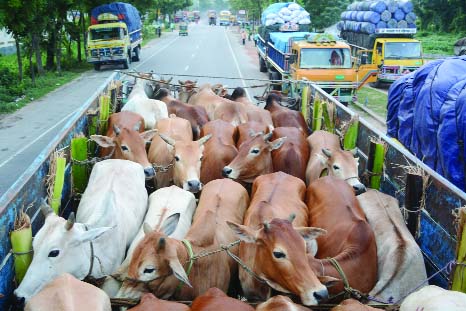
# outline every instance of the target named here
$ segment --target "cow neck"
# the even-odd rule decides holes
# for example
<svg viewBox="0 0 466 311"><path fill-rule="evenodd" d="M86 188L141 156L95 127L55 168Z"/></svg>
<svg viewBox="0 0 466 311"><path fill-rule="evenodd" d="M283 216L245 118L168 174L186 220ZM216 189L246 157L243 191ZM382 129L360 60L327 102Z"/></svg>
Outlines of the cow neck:
<svg viewBox="0 0 466 311"><path fill-rule="evenodd" d="M343 284L345 279L347 280L342 268L339 262L335 258L319 259L312 256L308 255L308 261L315 274L318 276L328 276L336 278L342 280ZM329 290L334 293L338 293L345 289L343 285L342 286L338 285L330 288ZM342 274L337 270L336 265L331 261L335 261L343 273Z"/></svg>

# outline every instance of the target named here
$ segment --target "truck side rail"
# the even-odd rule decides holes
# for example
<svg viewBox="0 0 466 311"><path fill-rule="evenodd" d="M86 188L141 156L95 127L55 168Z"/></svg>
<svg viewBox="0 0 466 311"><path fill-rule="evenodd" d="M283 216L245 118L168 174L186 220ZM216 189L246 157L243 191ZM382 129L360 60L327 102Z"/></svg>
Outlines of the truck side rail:
<svg viewBox="0 0 466 311"><path fill-rule="evenodd" d="M419 224L415 237L423 253L428 274L429 277L444 267L451 261L456 259L457 239L456 217L454 213L455 209L466 205L466 194L414 156L398 142L372 127L370 123L359 117L359 128L357 142L361 176L367 176L366 169L371 139L381 141L386 145L385 161L380 190L399 199L401 211L406 212L403 206L405 201L405 184L408 168L414 168L424 176L424 187L422 197L422 204L419 208L418 218ZM344 124L350 121L356 114L323 91L320 85L310 82L299 81L300 87L309 86L311 95L307 105L301 108L307 119L308 124L312 123L311 117L313 110L313 104L316 99L334 103L336 107L335 125L337 132L342 130ZM435 276L429 283L439 285L445 288L449 288L450 276L443 271ZM408 217L415 217L416 213L407 212Z"/></svg>
<svg viewBox="0 0 466 311"><path fill-rule="evenodd" d="M61 215L67 215L75 202L72 197L71 180L70 145L71 139L80 134L87 132L88 124L87 110L98 107L99 95L108 91L113 82L121 79L120 73L113 73L70 118L63 126L62 130L57 134L55 139L48 144L29 167L21 176L0 198L0 223L1 227L0 250L0 292L6 297L0 300L0 310L8 310L9 299L14 289L14 271L9 232L13 229L16 216L19 211L23 209L31 218L33 234L37 232L44 222L44 217L40 212L41 198L47 198L47 186L44 182L49 172L50 161L55 151L60 150L64 152L68 162L65 171L65 180L61 203ZM114 88L112 97L117 95Z"/></svg>
<svg viewBox="0 0 466 311"><path fill-rule="evenodd" d="M287 56L288 54L280 51L270 42L268 42L267 55L274 64L280 68L276 69L283 72L288 72L289 70L289 61Z"/></svg>

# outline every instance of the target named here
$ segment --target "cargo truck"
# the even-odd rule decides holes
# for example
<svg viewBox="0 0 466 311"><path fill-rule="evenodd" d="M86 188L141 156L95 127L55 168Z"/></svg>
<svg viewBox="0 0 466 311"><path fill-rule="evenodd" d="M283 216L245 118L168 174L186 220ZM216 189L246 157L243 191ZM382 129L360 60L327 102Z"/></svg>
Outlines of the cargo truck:
<svg viewBox="0 0 466 311"><path fill-rule="evenodd" d="M308 80L314 82L327 92L345 104L353 100L354 92L368 82L375 82L377 70L374 64L363 64L356 58L351 56L350 46L342 40L330 34L323 34L298 31L285 31L282 26L282 31L270 32L264 27L262 27L257 38L257 50L259 57L260 72L268 72L270 80Z"/></svg>
<svg viewBox="0 0 466 311"><path fill-rule="evenodd" d="M222 26L226 26L230 25L230 20L231 12L227 10L221 10L219 14L219 25Z"/></svg>
<svg viewBox="0 0 466 311"><path fill-rule="evenodd" d="M417 69L424 64L421 42L413 38L416 32L416 28L398 28L392 29L386 28L376 29L375 34L368 34L349 31L341 31L340 36L350 44L353 56L363 53L367 55L366 63L376 65L378 69L377 75L377 79L372 86L380 86L381 83L392 83L400 77Z"/></svg>
<svg viewBox="0 0 466 311"><path fill-rule="evenodd" d="M209 10L208 13L209 25L216 25L216 11L214 10Z"/></svg>
<svg viewBox="0 0 466 311"><path fill-rule="evenodd" d="M140 15L136 8L129 4L119 2L98 6L91 11L91 25L88 29L86 50L88 62L94 64L95 70L100 70L102 64L123 64L124 69L128 69L131 61L139 61L142 41L142 25Z"/></svg>

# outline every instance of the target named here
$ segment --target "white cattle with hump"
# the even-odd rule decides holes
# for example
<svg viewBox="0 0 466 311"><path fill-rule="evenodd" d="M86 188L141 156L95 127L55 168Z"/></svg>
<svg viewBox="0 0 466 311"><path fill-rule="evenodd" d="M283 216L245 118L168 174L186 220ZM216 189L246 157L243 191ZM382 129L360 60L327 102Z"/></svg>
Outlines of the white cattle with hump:
<svg viewBox="0 0 466 311"><path fill-rule="evenodd" d="M135 237L141 225L147 209L148 196L145 187L145 177L143 168L140 164L127 160L109 159L95 164L89 179L88 185L82 197L78 208L75 222L73 213L68 220L54 214L52 209L47 206L40 207L45 215L45 223L35 236L33 243L34 256L31 264L22 282L15 292L16 296L28 300L42 289L44 285L63 273L68 273L81 280L87 277L100 278L113 273L119 266L123 260L127 249Z"/></svg>
<svg viewBox="0 0 466 311"><path fill-rule="evenodd" d="M401 304L400 311L462 311L466 310L466 294L462 292L447 290L434 285L430 285L424 287L408 296Z"/></svg>
<svg viewBox="0 0 466 311"><path fill-rule="evenodd" d="M161 230L161 224L169 217L175 214L179 214L179 220L175 230L169 237L181 240L184 238L191 226L193 215L196 208L196 200L193 194L174 185L162 188L157 190L149 196L149 203L148 210L144 219L144 223L139 230L136 237L129 248L125 259L114 275L107 277L103 286L104 291L111 297L115 297L121 286L121 282L127 275L128 269L134 250L145 235L144 230L144 226L149 226L151 230Z"/></svg>

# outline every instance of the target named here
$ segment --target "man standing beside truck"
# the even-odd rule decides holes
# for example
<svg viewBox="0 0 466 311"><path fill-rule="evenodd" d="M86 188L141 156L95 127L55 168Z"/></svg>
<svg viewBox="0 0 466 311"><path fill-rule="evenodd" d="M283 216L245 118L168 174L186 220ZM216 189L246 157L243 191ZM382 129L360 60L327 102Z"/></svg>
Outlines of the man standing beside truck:
<svg viewBox="0 0 466 311"><path fill-rule="evenodd" d="M124 69L128 69L131 61L139 61L142 41L142 25L140 15L136 8L127 3L117 2L96 7L91 12L91 25L88 29L88 37L86 49L87 57L87 62L94 64L95 70L100 70L102 64L123 64Z"/></svg>

